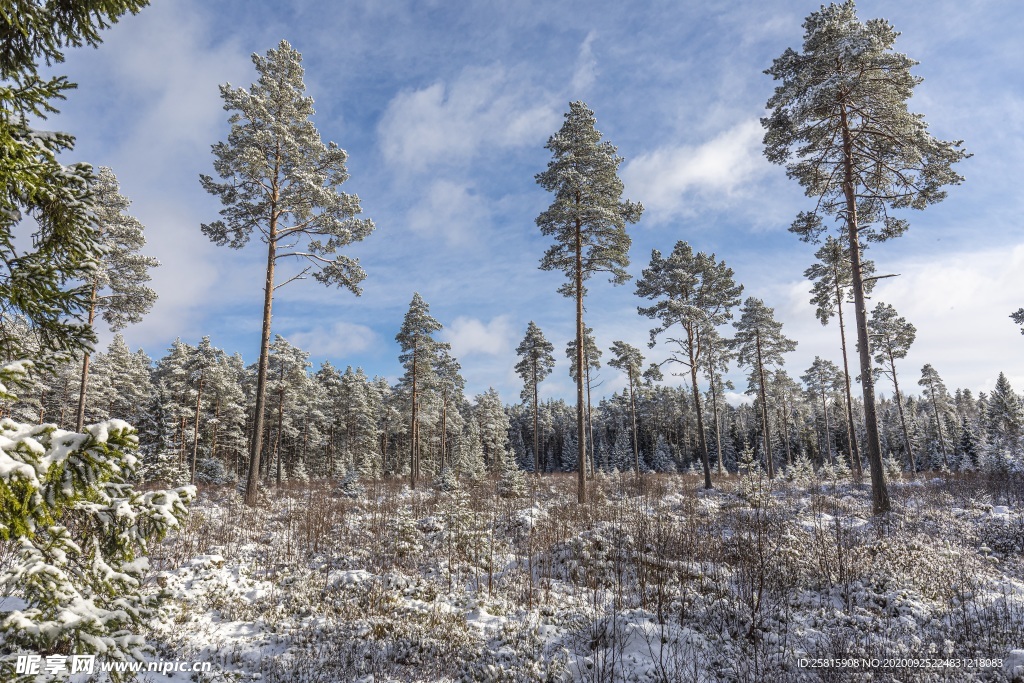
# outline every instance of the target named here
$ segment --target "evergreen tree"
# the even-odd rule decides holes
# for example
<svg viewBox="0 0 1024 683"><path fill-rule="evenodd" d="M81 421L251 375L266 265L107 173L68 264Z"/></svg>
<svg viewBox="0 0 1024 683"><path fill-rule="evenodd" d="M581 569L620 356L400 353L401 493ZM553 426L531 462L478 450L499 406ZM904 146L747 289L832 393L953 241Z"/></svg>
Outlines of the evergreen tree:
<svg viewBox="0 0 1024 683"><path fill-rule="evenodd" d="M450 429L457 432L462 427L462 419L457 409L465 400L464 393L465 381L460 372L461 366L458 362L449 352L446 347L439 350L436 370L437 390L440 395L441 411L441 426L440 431L441 437L439 470L450 466L448 451L448 433Z"/></svg>
<svg viewBox="0 0 1024 683"><path fill-rule="evenodd" d="M635 387L640 378L644 358L638 349L627 343L620 341L614 341L610 350L614 357L609 361L609 365L624 371L627 375L630 403L633 462L637 481L640 482L640 460L637 434L636 403ZM618 436L616 446L618 445Z"/></svg>
<svg viewBox="0 0 1024 683"><path fill-rule="evenodd" d="M900 418L904 441L904 445L912 475L916 472L916 462L907 425L895 367L895 359L904 359L916 337L916 328L897 313L891 305L879 302L873 311L869 324L869 331L874 342L875 360L879 367L879 371L889 377L893 383L896 402Z"/></svg>
<svg viewBox="0 0 1024 683"><path fill-rule="evenodd" d="M311 383L307 374L310 364L308 360L309 354L294 346L278 334L271 345L268 369L267 393L274 398L263 421L268 425L267 434L274 437L272 455L267 461L266 471L269 476L271 463L275 463L275 483L280 486L285 477L285 458L286 438L292 445L289 470L301 461L294 446L305 425L300 409L302 398L309 392ZM274 409L275 415L271 416L270 409Z"/></svg>
<svg viewBox="0 0 1024 683"><path fill-rule="evenodd" d="M731 309L739 304L743 288L734 282L734 272L722 261L716 262L714 254L708 255L702 252L695 254L687 242L679 241L668 258L663 258L659 250L653 250L649 267L643 271L643 277L637 284L637 295L655 301L651 307L638 307L638 312L661 323L650 331L651 345L655 344L658 336L680 327L683 333L667 338L672 345L668 361L686 366L690 373L693 405L697 422L697 436L704 473L704 488L711 488L710 457L703 420L703 411L698 383L698 371L705 349L704 339L717 327L732 318Z"/></svg>
<svg viewBox="0 0 1024 683"><path fill-rule="evenodd" d="M138 253L145 244L142 223L125 212L131 202L120 193L118 182L112 170L101 166L94 188L95 219L97 223L98 241L103 253L91 277L87 324L93 328L97 312L112 330L117 331L132 323L137 323L151 309L157 298L156 292L146 285L150 278L149 270L159 265L158 260ZM84 426L90 355L87 349L83 357L76 431L81 431Z"/></svg>
<svg viewBox="0 0 1024 683"><path fill-rule="evenodd" d="M509 454L509 433L510 423L496 389L490 388L485 392L476 397L473 412L480 431L480 439L485 463L492 473L499 474L505 471L505 461L510 459Z"/></svg>
<svg viewBox="0 0 1024 683"><path fill-rule="evenodd" d="M440 323L430 316L428 304L415 292L396 340L403 351L399 358L406 371L399 384L408 395L410 408L410 452L409 463L410 488L415 488L420 472L421 445L420 440L420 396L426 389L434 386L439 353L450 350L449 344L436 341L432 335L441 329Z"/></svg>
<svg viewBox="0 0 1024 683"><path fill-rule="evenodd" d="M1021 324L1021 334L1024 335L1024 308L1021 308L1014 312L1010 315L1011 319L1017 324Z"/></svg>
<svg viewBox="0 0 1024 683"><path fill-rule="evenodd" d="M225 84L220 88L232 128L227 141L213 145L214 169L226 182L220 183L205 175L200 176L204 189L222 199L221 220L202 225L202 232L218 245L242 248L255 230L268 248L260 355L258 366L246 503L255 504L262 451L273 294L278 287L309 275L321 283L345 288L359 295L359 283L366 277L357 260L337 253L338 249L365 238L374 228L372 221L355 218L361 212L358 197L337 190L348 178L345 163L348 154L332 142L325 146L311 120L314 100L306 95L300 55L284 40L264 58L255 53L252 59L261 79L247 90ZM300 267L283 282L275 284L277 263L292 258Z"/></svg>
<svg viewBox="0 0 1024 683"><path fill-rule="evenodd" d="M523 380L524 387L520 395L523 401L533 400L533 466L535 474L540 475L539 444L539 404L538 391L539 383L552 372L555 362L552 353L554 346L544 336L542 331L534 322L530 320L524 338L517 348L516 351L521 360L515 367L516 371Z"/></svg>
<svg viewBox="0 0 1024 683"><path fill-rule="evenodd" d="M811 366L801 378L807 388L808 392L816 400L820 398L824 424L824 440L825 446L823 450L831 464L835 464L831 436L831 426L829 418L827 395L840 389L844 383L844 377L839 368L832 362L816 356Z"/></svg>
<svg viewBox="0 0 1024 683"><path fill-rule="evenodd" d="M822 7L806 19L802 54L788 48L765 72L780 82L767 104L772 114L761 120L766 129L765 156L773 163L786 165L788 175L797 180L816 201L815 210L800 213L790 229L805 240L817 240L823 230L822 215L837 217L845 230L854 300L874 512L881 513L890 509L879 439L860 241L862 234L870 241L883 241L901 235L909 225L889 209L922 209L945 198L944 186L963 181L951 166L967 156L958 142L943 142L929 135L923 116L908 112L907 103L920 79L909 72L916 62L892 49L898 34L886 20L858 21L853 0Z"/></svg>
<svg viewBox="0 0 1024 683"><path fill-rule="evenodd" d="M773 478L775 473L770 437L767 398L767 386L765 378L765 369L767 365L780 366L784 363L783 354L795 350L797 342L782 335L782 323L775 320L774 309L766 307L761 299L750 297L743 302L740 319L733 323L737 333L731 343L737 354L737 361L741 365L750 367L747 393L755 393L758 397L762 421L762 438L766 468L769 478Z"/></svg>
<svg viewBox="0 0 1024 683"><path fill-rule="evenodd" d="M40 59L48 65L62 62L64 47L100 44L99 30L117 21L126 12L136 13L146 3L140 0L84 0L80 2L38 2L34 0L8 0L0 13L0 186L0 353L10 359L34 358L37 367L52 366L91 349L96 335L83 319L89 309L90 280L103 254L96 231L95 177L90 166L83 163L63 164L58 157L72 152L75 140L69 133L37 130L30 125L58 112L55 103L77 86L64 76L41 77L39 70ZM21 318L32 333L28 336L9 334L11 319Z"/></svg>
<svg viewBox="0 0 1024 683"><path fill-rule="evenodd" d="M948 469L949 465L948 454L949 450L946 444L942 426L946 414L950 409L950 397L943 381L931 364L926 364L922 369L922 375L917 384L923 388L925 396L931 404L937 439L937 447L942 456L943 466Z"/></svg>
<svg viewBox="0 0 1024 683"><path fill-rule="evenodd" d="M729 363L734 357L729 342L720 335L717 330L712 329L705 333L703 341L705 352L705 361L704 365L709 384L710 401L716 436L717 456L717 470L719 475L723 475L724 463L724 451L722 435L723 431L719 415L720 411L725 410L727 405L724 399L724 394L727 389L731 391L734 387L731 381L722 379L722 375L728 371Z"/></svg>
<svg viewBox="0 0 1024 683"><path fill-rule="evenodd" d="M855 472L859 475L861 471L860 455L854 427L853 402L848 359L845 326L842 304L849 299L853 279L849 259L840 241L828 235L823 244L815 254L818 261L803 272L804 276L813 282L811 303L816 306L816 315L824 327L834 315L838 320L840 334L847 417L847 438L850 446L851 458ZM874 262L861 258L861 272L869 276L874 273ZM864 294L870 294L878 279L870 277L863 279Z"/></svg>
<svg viewBox="0 0 1024 683"><path fill-rule="evenodd" d="M994 388L985 401L984 424L989 444L988 453L997 453L1019 449L1020 445L1019 441L1024 430L1024 403L1012 388L1005 374L1001 372L998 377Z"/></svg>
<svg viewBox="0 0 1024 683"><path fill-rule="evenodd" d="M555 195L553 203L535 220L543 235L553 237L556 241L546 252L541 262L541 270L561 270L570 280L558 289L562 295L575 298L577 356L576 367L584 368L584 282L596 272L609 272L613 284L622 284L630 278L626 270L630 240L624 225L639 221L643 205L621 200L623 185L616 172L623 158L617 156L615 147L608 141L601 142L601 134L596 130L594 113L581 102L572 102L561 129L547 141L546 148L554 154L546 170L536 176L537 183ZM577 443L580 452L586 453L583 372L577 376ZM585 458L578 458L578 503L586 503Z"/></svg>
<svg viewBox="0 0 1024 683"><path fill-rule="evenodd" d="M601 366L600 359L602 352L596 343L592 328L584 326L583 337L583 360L586 403L587 444L588 450L585 465L589 466L591 475L594 473L594 439L592 398L592 389L595 385L593 381L592 372L599 370ZM577 363L576 338L568 340L566 347L566 355L569 362L569 374L571 379L577 382Z"/></svg>

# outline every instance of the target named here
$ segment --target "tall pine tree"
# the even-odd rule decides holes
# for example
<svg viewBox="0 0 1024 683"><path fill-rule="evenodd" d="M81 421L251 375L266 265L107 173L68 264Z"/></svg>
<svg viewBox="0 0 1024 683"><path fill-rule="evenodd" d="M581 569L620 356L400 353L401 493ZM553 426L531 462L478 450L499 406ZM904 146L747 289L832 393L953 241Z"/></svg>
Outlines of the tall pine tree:
<svg viewBox="0 0 1024 683"><path fill-rule="evenodd" d="M630 277L626 270L630 241L624 226L639 220L643 209L642 205L622 199L623 185L617 174L618 167L623 160L610 142L601 141L601 134L596 130L594 113L583 102L572 102L562 127L544 146L554 155L546 170L536 176L537 183L554 195L554 202L535 220L543 235L553 237L555 242L545 253L540 266L544 270L559 270L566 274L568 281L558 290L562 295L575 298L576 316L577 368L584 368L584 282L597 272L608 272L613 284L624 284ZM577 445L579 454L586 452L583 373L577 373ZM578 464L578 503L586 503L585 458L580 456Z"/></svg>
<svg viewBox="0 0 1024 683"><path fill-rule="evenodd" d="M338 253L339 249L366 237L374 228L372 221L356 218L361 211L358 197L337 189L349 178L346 168L347 153L332 142L324 145L312 121L313 99L306 95L300 54L283 40L276 49L269 50L265 58L255 53L252 58L260 79L247 90L225 84L220 88L231 126L227 141L213 145L214 167L223 184L206 175L200 176L204 189L222 199L221 220L202 225L202 232L218 245L242 248L255 231L267 248L267 256L260 357L258 365L246 500L249 505L255 504L262 455L273 294L277 288L310 275L324 285L345 288L358 295L365 275L357 260ZM279 284L275 279L278 262L286 259L299 265Z"/></svg>

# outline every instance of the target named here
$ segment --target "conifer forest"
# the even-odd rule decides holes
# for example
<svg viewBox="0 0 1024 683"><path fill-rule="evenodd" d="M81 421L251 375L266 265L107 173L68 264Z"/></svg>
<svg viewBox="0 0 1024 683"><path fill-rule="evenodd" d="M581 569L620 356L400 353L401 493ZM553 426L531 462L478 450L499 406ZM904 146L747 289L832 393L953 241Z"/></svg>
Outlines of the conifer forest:
<svg viewBox="0 0 1024 683"><path fill-rule="evenodd" d="M971 99L984 78L970 63L987 42L956 22L1013 25L1011 3L893 25L880 2L726 4L591 8L575 2L519 7L233 2L210 8L182 0L0 0L0 669L0 681L361 683L487 681L633 682L1024 681L1024 290L1011 287L1024 269L1024 242L1012 197L988 202L1019 167L1023 107L1012 82L990 100ZM965 90L923 85L937 70L962 78ZM640 94L651 83L674 83L665 100ZM706 28L672 27L691 11ZM724 91L745 91L754 104L738 105ZM164 83L145 69L181 70ZM669 109L691 97L690 119Z"/></svg>

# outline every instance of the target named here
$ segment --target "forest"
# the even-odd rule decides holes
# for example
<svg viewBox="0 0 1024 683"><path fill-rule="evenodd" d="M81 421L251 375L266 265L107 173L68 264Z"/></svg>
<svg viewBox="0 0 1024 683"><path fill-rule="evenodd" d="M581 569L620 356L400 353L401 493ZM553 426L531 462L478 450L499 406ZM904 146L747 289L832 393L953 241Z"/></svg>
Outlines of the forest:
<svg viewBox="0 0 1024 683"><path fill-rule="evenodd" d="M129 345L126 331L146 318L158 300L145 228L111 167L66 162L76 137L38 129L76 86L58 71L67 48L101 45L104 29L146 9L147 0L7 1L0 16L0 175L0 418L0 676L11 681L607 681L1024 680L1024 396L1011 385L1014 357L988 392L947 385L934 365L912 366L906 359L919 334L913 322L876 296L888 242L905 236L917 211L937 212L965 179L958 165L972 156L962 140L938 140L911 106L916 62L894 49L899 33L886 20L860 20L853 0L821 7L805 18L801 51L787 47L765 72L775 88L762 117L764 157L806 195L788 231L817 250L802 274L817 321L833 335L837 355L800 368L786 362L798 345L772 307L696 235L647 256L629 251L646 206L625 196L617 147L598 130L596 112L574 99L544 147L551 159L533 178L546 204L533 225L548 247L536 255L539 269L565 275L557 291L574 336L558 350L535 318L514 341L519 395L467 391L466 371L428 301L415 290L403 318L390 320L402 373L395 379L324 360L274 330L289 302L278 289L327 287L355 299L369 283L353 246L389 229L363 216L361 199L340 189L349 179L348 152L320 138L299 52L286 41L251 59L258 79L249 87L220 86L227 138L209 141L213 160L197 184L222 207L195 231L218 247L255 252L265 264L258 359L203 335L195 345L176 337L160 358ZM605 286L631 288L650 343L644 348L594 332ZM551 397L542 384L557 372L572 378L575 397ZM1024 327L1023 308L1004 323Z"/></svg>

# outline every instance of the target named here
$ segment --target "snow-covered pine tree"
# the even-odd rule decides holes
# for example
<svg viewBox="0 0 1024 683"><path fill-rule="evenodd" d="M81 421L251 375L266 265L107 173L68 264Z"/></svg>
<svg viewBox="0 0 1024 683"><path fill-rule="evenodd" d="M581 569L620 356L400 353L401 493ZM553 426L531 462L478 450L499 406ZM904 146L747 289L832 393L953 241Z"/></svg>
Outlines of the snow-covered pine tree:
<svg viewBox="0 0 1024 683"><path fill-rule="evenodd" d="M745 300L741 309L741 318L733 323L737 333L731 343L737 355L737 363L750 368L747 393L757 395L761 414L761 425L762 441L767 473L770 479L775 473L770 437L765 370L767 365L780 366L784 363L783 354L795 350L797 342L784 336L782 332L782 323L774 319L774 309L766 307L761 299L750 297Z"/></svg>
<svg viewBox="0 0 1024 683"><path fill-rule="evenodd" d="M722 261L716 261L714 254L694 253L692 248L686 241L678 241L668 258L663 258L659 250L653 250L650 263L637 283L637 295L654 301L650 307L637 307L640 314L659 321L658 326L650 330L650 341L653 346L660 334L671 332L678 326L682 328L682 334L672 333L670 354L666 362L680 364L688 368L691 382L691 397L697 422L697 437L704 473L704 488L712 488L709 450L703 420L703 410L698 382L698 371L705 352L704 338L713 330L732 319L732 309L739 304L743 286L735 283L733 270Z"/></svg>
<svg viewBox="0 0 1024 683"><path fill-rule="evenodd" d="M922 209L945 198L944 186L959 184L963 178L952 170L952 165L968 156L959 142L943 142L929 135L923 116L909 112L907 105L920 78L912 75L913 60L892 50L898 33L886 20L859 21L853 0L824 6L806 18L802 54L788 48L765 72L780 83L766 105L772 113L761 121L765 128L765 156L773 163L787 166L788 175L798 181L816 202L815 210L799 213L790 230L806 241L817 241L824 229L822 215L836 217L845 231L855 309L866 432L866 447L871 473L874 511L882 514L890 509L880 446L865 297L865 275L861 260L861 237L878 242L899 236L909 227L906 220L888 209Z"/></svg>
<svg viewBox="0 0 1024 683"><path fill-rule="evenodd" d="M491 387L485 392L476 397L473 412L479 426L482 447L485 461L490 472L500 475L504 470L504 461L509 457L509 420L497 391Z"/></svg>
<svg viewBox="0 0 1024 683"><path fill-rule="evenodd" d="M101 166L94 187L95 218L99 244L103 255L98 261L89 283L91 292L87 316L87 325L94 326L97 312L112 331L117 331L132 323L137 323L151 309L157 298L156 292L145 284L151 280L149 270L159 265L158 260L138 253L145 245L144 227L140 221L126 213L131 201L120 193L118 180L110 168ZM90 353L86 351L83 358L76 431L81 431L85 419Z"/></svg>
<svg viewBox="0 0 1024 683"><path fill-rule="evenodd" d="M268 50L266 58L254 53L252 60L261 78L247 89L224 85L220 88L231 126L227 141L213 145L214 167L223 184L206 175L200 176L204 189L222 200L221 220L202 225L202 232L218 245L241 249L255 231L268 248L260 354L257 372L246 503L255 505L262 457L273 294L278 287L309 275L324 285L345 288L358 295L365 275L356 259L337 253L340 249L369 235L374 228L372 221L357 218L361 211L358 197L338 190L348 178L346 166L347 153L332 142L324 145L312 121L313 99L306 95L300 54L283 39L277 49ZM277 264L287 258L298 264L285 281L275 284Z"/></svg>
<svg viewBox="0 0 1024 683"><path fill-rule="evenodd" d="M878 301L867 325L873 342L874 358L879 371L892 381L904 439L904 449L913 477L916 472L917 466L904 412L903 401L899 388L895 365L895 360L905 358L916 337L916 328L904 318L899 316L893 306Z"/></svg>
<svg viewBox="0 0 1024 683"><path fill-rule="evenodd" d="M951 398L943 381L937 372L931 364L926 364L922 369L922 375L917 384L923 388L924 397L929 402L933 419L932 424L935 428L936 440L934 452L941 456L941 464L944 469L949 469L949 450L946 438L949 434L948 427L944 427L951 411Z"/></svg>
<svg viewBox="0 0 1024 683"><path fill-rule="evenodd" d="M644 358L639 349L623 341L614 341L610 351L614 357L609 361L609 365L624 371L627 375L631 421L632 451L632 462L638 482L640 475L640 460L637 429L636 408L636 387L640 380Z"/></svg>
<svg viewBox="0 0 1024 683"><path fill-rule="evenodd" d="M431 391L436 385L436 373L440 352L450 350L450 345L434 339L433 334L441 329L441 324L429 314L429 306L417 292L413 296L401 328L396 337L402 352L399 359L406 371L399 381L399 388L407 398L410 413L409 428L410 453L408 463L411 488L415 489L420 473L422 451L421 436L421 394Z"/></svg>
<svg viewBox="0 0 1024 683"><path fill-rule="evenodd" d="M849 259L840 241L831 236L826 236L825 241L815 254L818 261L804 271L804 277L813 282L811 303L816 306L816 316L824 327L834 315L838 319L840 335L847 417L847 439L851 449L851 460L854 464L854 471L860 474L860 461L859 448L854 429L853 404L843 309L842 304L850 298L853 279ZM862 284L865 294L870 294L878 280L871 277L875 270L873 261L861 258L861 272L868 276Z"/></svg>
<svg viewBox="0 0 1024 683"><path fill-rule="evenodd" d="M602 353L595 340L593 328L584 326L583 337L583 351L584 377L586 400L587 455L586 464L593 475L595 466L594 425L592 402L592 387L600 384L595 373L601 366L600 358ZM569 374L572 381L577 381L577 371L578 355L576 351L576 341L574 337L567 342L566 355L569 362Z"/></svg>
<svg viewBox="0 0 1024 683"><path fill-rule="evenodd" d="M812 402L820 402L823 419L823 438L824 446L822 452L829 463L835 463L831 433L831 424L829 416L829 398L833 393L842 389L844 382L844 378L839 368L832 362L815 355L813 363L801 378L807 388L808 393Z"/></svg>
<svg viewBox="0 0 1024 683"><path fill-rule="evenodd" d="M555 362L552 353L554 346L544 336L542 331L534 322L530 321L523 339L516 350L520 360L514 368L525 384L521 394L522 401L532 401L533 407L533 473L540 475L540 442L539 419L539 383L552 372Z"/></svg>
<svg viewBox="0 0 1024 683"><path fill-rule="evenodd" d="M622 160L611 142L601 141L601 134L596 130L594 113L582 102L571 102L562 128L549 139L545 147L552 152L553 158L544 172L537 174L536 180L545 190L554 193L554 202L535 220L543 235L553 237L555 242L546 252L541 262L540 269L563 271L569 280L558 290L562 295L576 299L576 317L577 367L584 368L583 349L584 340L583 305L585 292L584 281L597 272L609 272L613 284L624 284L630 277L625 269L629 262L628 253L631 241L625 230L626 223L637 223L643 210L642 205L622 199L623 185L616 172ZM577 375L577 440L582 452L586 452L583 372ZM585 457L578 461L578 503L586 503Z"/></svg>

